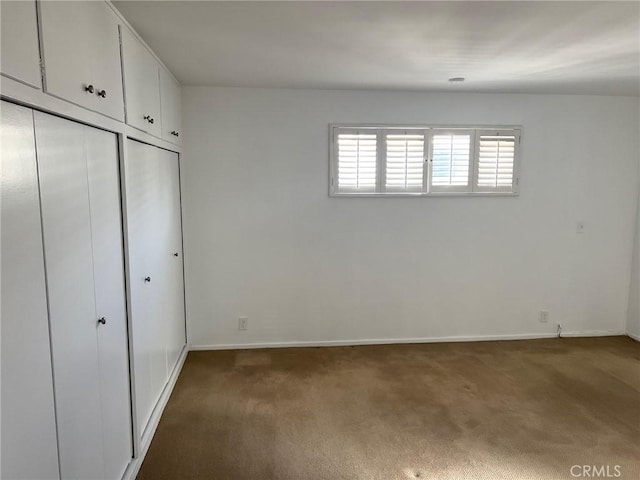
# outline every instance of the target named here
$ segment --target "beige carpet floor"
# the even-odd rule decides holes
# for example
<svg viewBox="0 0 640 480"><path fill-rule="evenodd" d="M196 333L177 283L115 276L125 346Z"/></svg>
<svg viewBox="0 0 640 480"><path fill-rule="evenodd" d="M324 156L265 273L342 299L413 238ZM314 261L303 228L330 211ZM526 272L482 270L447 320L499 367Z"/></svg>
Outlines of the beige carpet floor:
<svg viewBox="0 0 640 480"><path fill-rule="evenodd" d="M301 480L332 479L384 480L407 479L555 479L590 478L606 469L611 478L640 479L640 344L626 337L604 337L524 341L190 352L138 476L142 480L258 479Z"/></svg>

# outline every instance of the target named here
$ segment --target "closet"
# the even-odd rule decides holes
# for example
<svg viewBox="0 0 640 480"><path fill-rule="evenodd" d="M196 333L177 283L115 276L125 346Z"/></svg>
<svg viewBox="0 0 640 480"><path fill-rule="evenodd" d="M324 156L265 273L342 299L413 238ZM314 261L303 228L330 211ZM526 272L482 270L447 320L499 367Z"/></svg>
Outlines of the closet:
<svg viewBox="0 0 640 480"><path fill-rule="evenodd" d="M181 138L180 85L109 1L49 1L0 1L1 189L1 311L0 386L2 422L0 433L0 480L115 480L134 479L185 355L186 338L179 163Z"/></svg>
<svg viewBox="0 0 640 480"><path fill-rule="evenodd" d="M62 479L120 479L132 457L132 441L127 320L125 293L118 148L115 134L50 115L2 102L2 319L2 399L3 417L2 440L2 478L58 478L58 470ZM38 451L38 459L28 453Z"/></svg>
<svg viewBox="0 0 640 480"><path fill-rule="evenodd" d="M178 154L132 140L128 140L124 174L126 187L126 201L131 299L132 334L134 357L136 404L138 431L142 435L159 397L163 390L185 343L185 323L179 172Z"/></svg>

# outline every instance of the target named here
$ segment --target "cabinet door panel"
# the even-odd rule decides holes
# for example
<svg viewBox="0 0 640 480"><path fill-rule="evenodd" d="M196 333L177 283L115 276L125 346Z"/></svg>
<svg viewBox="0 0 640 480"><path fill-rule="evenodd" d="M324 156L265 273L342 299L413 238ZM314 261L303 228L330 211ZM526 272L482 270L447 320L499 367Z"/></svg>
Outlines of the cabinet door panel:
<svg viewBox="0 0 640 480"><path fill-rule="evenodd" d="M160 109L160 99L158 63L150 53L126 27L121 27L123 70L126 104L126 123L160 138L162 131Z"/></svg>
<svg viewBox="0 0 640 480"><path fill-rule="evenodd" d="M181 96L180 87L169 74L169 73L160 67L160 86L161 98L162 120L162 138L173 143L182 144L181 107Z"/></svg>
<svg viewBox="0 0 640 480"><path fill-rule="evenodd" d="M2 324L1 347L1 386L2 424L1 435L2 461L0 478L25 480L34 478L50 480L58 479L58 459L46 296L43 252L32 110L1 101L0 119L1 174L0 178L1 206L1 310Z"/></svg>
<svg viewBox="0 0 640 480"><path fill-rule="evenodd" d="M164 295L166 305L164 316L166 324L167 356L167 364L169 372L171 372L186 341L185 334L184 288L183 271L180 187L179 164L178 154L163 150L159 150L160 156L160 166L164 194L163 200L163 230L166 234L166 260L166 273L164 277Z"/></svg>
<svg viewBox="0 0 640 480"><path fill-rule="evenodd" d="M42 88L40 69L40 57L38 39L36 8L36 1L1 1L0 6L0 43L1 47L0 58L0 73L25 83L38 89Z"/></svg>
<svg viewBox="0 0 640 480"><path fill-rule="evenodd" d="M92 110L96 108L97 97L85 89L90 85L95 86L90 59L91 47L89 39L91 35L89 20L92 16L93 7L87 2L74 2L68 1L52 2L46 1L40 3L41 21L42 51L45 68L45 91L55 96Z"/></svg>
<svg viewBox="0 0 640 480"><path fill-rule="evenodd" d="M104 472L99 368L96 330L98 326L95 306L88 182L84 140L84 126L52 116L36 112L35 121L41 196L42 214L51 335L61 476L66 479L88 479L103 478Z"/></svg>
<svg viewBox="0 0 640 480"><path fill-rule="evenodd" d="M156 148L129 139L127 143L128 153L125 163L125 173L129 254L130 262L131 312L136 394L136 409L139 432L142 434L168 377L166 361L166 330L163 320L164 300L158 290L158 286L162 283L162 269L158 259L163 248L161 244L161 217L163 213L160 208L162 195ZM147 276L151 281L144 281Z"/></svg>
<svg viewBox="0 0 640 480"><path fill-rule="evenodd" d="M60 98L119 120L124 120L124 104L121 81L121 65L119 51L118 21L114 13L105 2L91 1L45 1L40 3L41 21L42 50L45 69L45 91ZM105 99L97 95L100 90L106 90ZM93 93L87 90L88 86L93 86Z"/></svg>
<svg viewBox="0 0 640 480"><path fill-rule="evenodd" d="M92 12L91 29L92 51L90 57L92 68L92 77L95 82L96 92L105 91L104 96L96 95L96 110L117 120L124 121L124 102L121 63L119 35L119 24L118 19L107 3L100 1L91 1Z"/></svg>
<svg viewBox="0 0 640 480"><path fill-rule="evenodd" d="M118 157L116 136L113 134L85 126L85 140L88 174L94 273L97 318L104 317L106 323L98 327L99 376L101 385L105 478L111 480L121 478L132 456L132 447L127 329L120 206Z"/></svg>

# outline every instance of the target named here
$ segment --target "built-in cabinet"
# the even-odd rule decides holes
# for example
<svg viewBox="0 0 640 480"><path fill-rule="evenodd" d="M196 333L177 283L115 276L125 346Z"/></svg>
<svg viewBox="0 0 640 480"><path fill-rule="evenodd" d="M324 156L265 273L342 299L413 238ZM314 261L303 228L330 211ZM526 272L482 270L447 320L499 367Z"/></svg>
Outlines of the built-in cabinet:
<svg viewBox="0 0 640 480"><path fill-rule="evenodd" d="M2 1L0 5L1 36L0 74L43 91L47 94L120 121L147 133L175 144L181 144L180 85L116 13L111 5L102 1Z"/></svg>
<svg viewBox="0 0 640 480"><path fill-rule="evenodd" d="M2 1L0 5L0 44L2 48L0 59L0 74L9 77L36 88L41 88L40 56L39 52L37 24L36 2Z"/></svg>
<svg viewBox="0 0 640 480"><path fill-rule="evenodd" d="M170 74L162 68L159 70L160 74L161 108L162 114L162 138L173 143L182 144L181 98L180 87Z"/></svg>
<svg viewBox="0 0 640 480"><path fill-rule="evenodd" d="M179 146L181 139L180 86L107 1L1 2L0 6L1 142L1 290L2 330L0 356L2 418L0 480L120 479L133 477L153 432L152 415L166 391L186 343L179 162ZM74 118L92 125L73 122Z"/></svg>
<svg viewBox="0 0 640 480"><path fill-rule="evenodd" d="M136 404L138 431L143 434L153 410L185 343L184 297L179 171L178 154L132 140L126 143L128 154L125 160L126 201L131 298L132 335L134 356Z"/></svg>
<svg viewBox="0 0 640 480"><path fill-rule="evenodd" d="M33 110L1 101L0 109L1 197L1 305L2 330L0 354L1 407L2 411L0 478L4 480L59 479L59 473L52 371L43 250L33 117Z"/></svg>
<svg viewBox="0 0 640 480"><path fill-rule="evenodd" d="M42 56L45 74L45 91L50 94L121 121L124 121L124 108L119 33L119 21L112 9L103 1L68 1L54 2L40 2L40 25L42 44Z"/></svg>
<svg viewBox="0 0 640 480"><path fill-rule="evenodd" d="M124 69L124 80L126 100L126 120L128 124L156 136L162 136L159 71L159 65L151 54L128 29L123 27L121 31L122 47L122 57Z"/></svg>

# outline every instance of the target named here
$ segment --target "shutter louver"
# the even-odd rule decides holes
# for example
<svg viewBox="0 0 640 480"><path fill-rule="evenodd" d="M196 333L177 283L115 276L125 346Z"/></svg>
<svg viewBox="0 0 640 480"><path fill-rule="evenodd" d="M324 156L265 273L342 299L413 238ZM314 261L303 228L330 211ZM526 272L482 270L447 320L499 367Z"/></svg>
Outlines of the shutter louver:
<svg viewBox="0 0 640 480"><path fill-rule="evenodd" d="M420 133L409 133L395 134L386 134L386 163L385 190L391 192L395 191L404 192L422 192L423 188L424 156L424 134Z"/></svg>
<svg viewBox="0 0 640 480"><path fill-rule="evenodd" d="M361 133L338 133L338 144L337 180L338 186L338 190L344 192L375 192L377 168L377 133Z"/></svg>
<svg viewBox="0 0 640 480"><path fill-rule="evenodd" d="M515 148L516 136L512 135L486 135L482 134L479 136L478 147L477 186L478 191L511 191L513 187Z"/></svg>
<svg viewBox="0 0 640 480"><path fill-rule="evenodd" d="M442 134L438 133L433 135L432 140L432 164L431 183L436 191L440 186L443 191L449 187L468 187L469 185L471 133L458 134L452 133Z"/></svg>

